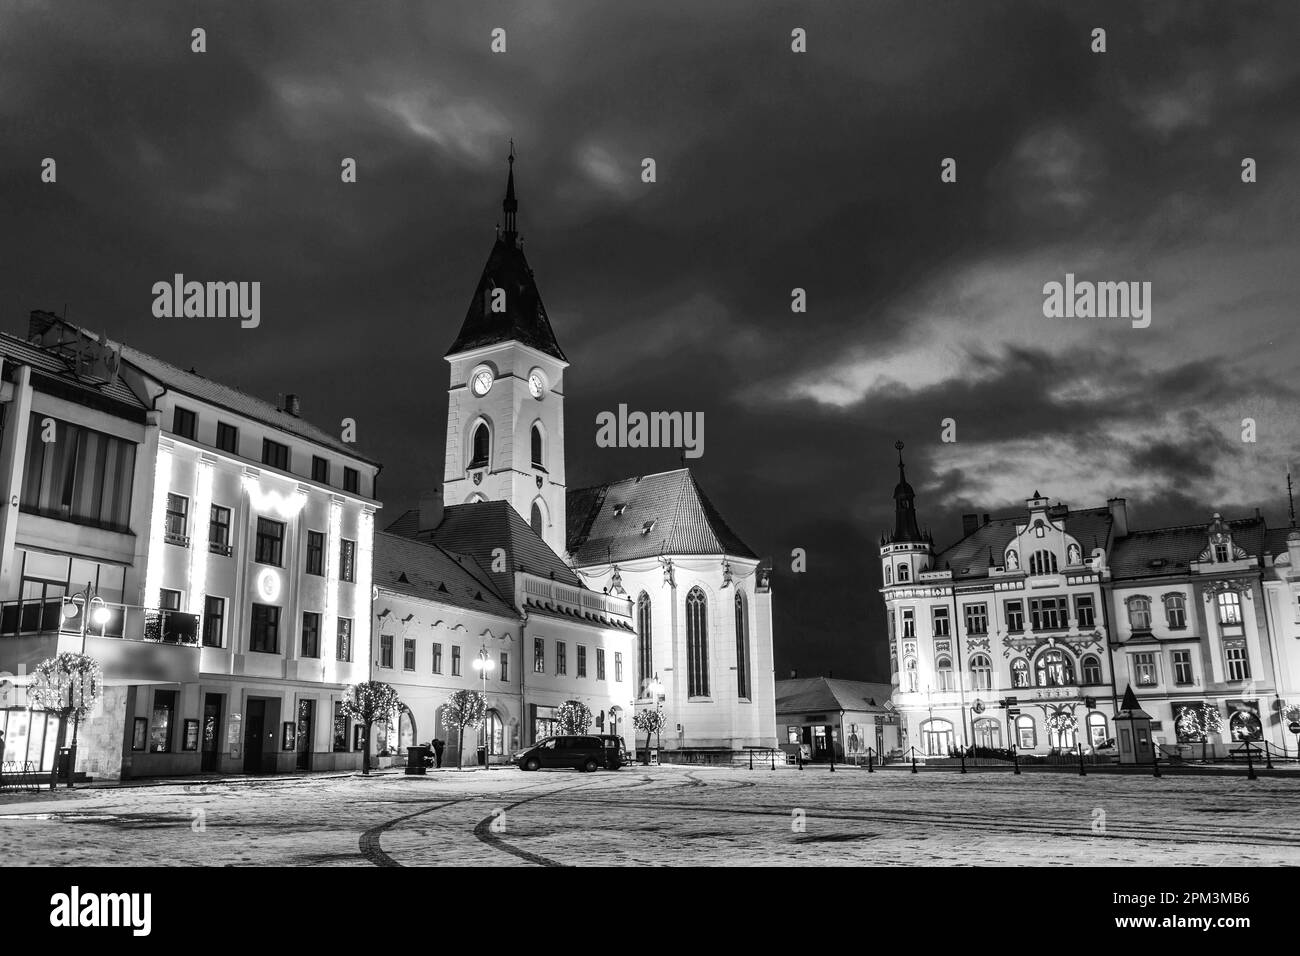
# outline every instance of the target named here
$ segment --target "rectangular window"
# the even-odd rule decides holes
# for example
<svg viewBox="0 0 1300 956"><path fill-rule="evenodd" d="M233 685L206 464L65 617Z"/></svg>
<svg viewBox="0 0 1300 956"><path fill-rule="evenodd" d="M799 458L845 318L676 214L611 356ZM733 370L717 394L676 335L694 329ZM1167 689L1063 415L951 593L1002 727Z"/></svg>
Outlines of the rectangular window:
<svg viewBox="0 0 1300 956"><path fill-rule="evenodd" d="M343 491L355 494L359 493L359 474L358 470L345 466L343 470Z"/></svg>
<svg viewBox="0 0 1300 956"><path fill-rule="evenodd" d="M913 638L915 635L915 627L914 612L913 608L907 607L901 610L903 626L903 634L904 638Z"/></svg>
<svg viewBox="0 0 1300 956"><path fill-rule="evenodd" d="M556 671L557 675L567 675L567 644L562 641L557 641L556 648Z"/></svg>
<svg viewBox="0 0 1300 956"><path fill-rule="evenodd" d="M231 528L231 509L215 504L210 507L209 526L209 551L216 554L228 556L232 553L230 532Z"/></svg>
<svg viewBox="0 0 1300 956"><path fill-rule="evenodd" d="M381 634L380 639L380 666L389 669L393 668L394 652L394 636L390 634Z"/></svg>
<svg viewBox="0 0 1300 956"><path fill-rule="evenodd" d="M1031 598L1030 605L1034 631L1063 629L1067 626L1068 607L1065 597Z"/></svg>
<svg viewBox="0 0 1300 956"><path fill-rule="evenodd" d="M432 673L437 674L442 674L442 644L435 642L432 646L433 653L432 656Z"/></svg>
<svg viewBox="0 0 1300 956"><path fill-rule="evenodd" d="M461 676L461 647L457 645L453 645L452 650L452 676Z"/></svg>
<svg viewBox="0 0 1300 956"><path fill-rule="evenodd" d="M500 679L503 681L508 681L509 677L509 671L508 666L509 660L509 656L507 652L500 652Z"/></svg>
<svg viewBox="0 0 1300 956"><path fill-rule="evenodd" d="M1230 591L1220 592L1217 599L1218 617L1220 623L1236 625L1242 622L1240 606L1240 597L1238 593Z"/></svg>
<svg viewBox="0 0 1300 956"><path fill-rule="evenodd" d="M254 603L252 607L252 622L250 636L250 650L255 652L278 653L278 634L280 615L280 607Z"/></svg>
<svg viewBox="0 0 1300 956"><path fill-rule="evenodd" d="M534 654L534 673L545 673L545 643L543 638L534 638L533 646ZM563 647L562 643L558 646Z"/></svg>
<svg viewBox="0 0 1300 956"><path fill-rule="evenodd" d="M28 439L20 504L21 511L67 521L120 531L129 531L136 447L133 443L59 420L53 420L53 440L46 442L45 415L33 413L29 420Z"/></svg>
<svg viewBox="0 0 1300 956"><path fill-rule="evenodd" d="M311 476L312 480L323 484L329 484L330 476L330 463L328 459L318 456L312 456Z"/></svg>
<svg viewBox="0 0 1300 956"><path fill-rule="evenodd" d="M316 659L320 657L320 645L321 613L308 611L303 613L302 624L301 657Z"/></svg>
<svg viewBox="0 0 1300 956"><path fill-rule="evenodd" d="M1191 685L1193 678L1191 652L1187 650L1177 650L1172 652L1172 657L1175 683L1181 685Z"/></svg>
<svg viewBox="0 0 1300 956"><path fill-rule="evenodd" d="M932 620L933 636L938 637L946 637L950 636L950 628L949 609L946 607L936 607L932 609Z"/></svg>
<svg viewBox="0 0 1300 956"><path fill-rule="evenodd" d="M1008 631L1013 632L1020 632L1024 630L1024 620L1023 601L1019 600L1007 601L1005 604L1005 613Z"/></svg>
<svg viewBox="0 0 1300 956"><path fill-rule="evenodd" d="M225 602L224 598L209 595L204 598L204 609L202 639L203 645L218 648L223 646Z"/></svg>
<svg viewBox="0 0 1300 956"><path fill-rule="evenodd" d="M605 648L596 648L596 656L597 680L606 680L605 657Z"/></svg>
<svg viewBox="0 0 1300 956"><path fill-rule="evenodd" d="M195 439L197 418L196 414L191 410L176 406L174 411L172 432L177 436L191 440Z"/></svg>
<svg viewBox="0 0 1300 956"><path fill-rule="evenodd" d="M348 752L348 720L344 715L342 709L342 702L336 700L334 704L333 727L333 752Z"/></svg>
<svg viewBox="0 0 1300 956"><path fill-rule="evenodd" d="M347 582L353 582L355 578L355 564L356 542L346 539L341 539L340 556L340 581Z"/></svg>
<svg viewBox="0 0 1300 956"><path fill-rule="evenodd" d="M290 449L286 445L264 438L262 453L262 464L284 471L289 471Z"/></svg>
<svg viewBox="0 0 1300 956"><path fill-rule="evenodd" d="M1225 660L1227 668L1228 679L1232 681L1245 681L1250 679L1250 669L1246 646L1242 645L1225 648Z"/></svg>
<svg viewBox="0 0 1300 956"><path fill-rule="evenodd" d="M404 662L403 669L407 671L414 671L416 668L416 644L415 639L407 638L404 641Z"/></svg>
<svg viewBox="0 0 1300 956"><path fill-rule="evenodd" d="M615 661L615 682L623 682L623 662L621 652L616 651L614 655Z"/></svg>
<svg viewBox="0 0 1300 956"><path fill-rule="evenodd" d="M1079 629L1095 628L1095 610L1092 595L1080 595L1075 597L1075 615Z"/></svg>
<svg viewBox="0 0 1300 956"><path fill-rule="evenodd" d="M156 753L170 752L172 748L172 729L174 725L177 692L170 690L155 690L150 728L150 738L149 751Z"/></svg>
<svg viewBox="0 0 1300 956"><path fill-rule="evenodd" d="M353 658L352 638L353 628L353 620L345 618L339 618L337 624L336 653L336 660L344 662L351 662Z"/></svg>
<svg viewBox="0 0 1300 956"><path fill-rule="evenodd" d="M324 548L325 536L323 532L309 530L307 536L307 548L305 573L313 575L324 575Z"/></svg>
<svg viewBox="0 0 1300 956"><path fill-rule="evenodd" d="M255 549L255 562L281 567L283 563L283 543L286 524L259 516L256 530Z"/></svg>
<svg viewBox="0 0 1300 956"><path fill-rule="evenodd" d="M1186 629L1186 619L1185 600L1182 594L1173 593L1165 596L1164 600L1167 622L1170 629Z"/></svg>
<svg viewBox="0 0 1300 956"><path fill-rule="evenodd" d="M1133 663L1135 679L1138 684L1144 686L1151 686L1157 683L1156 666L1153 653L1144 653L1133 654Z"/></svg>
<svg viewBox="0 0 1300 956"><path fill-rule="evenodd" d="M577 667L576 676L584 679L587 675L587 657L586 653L587 649L584 645L577 645Z"/></svg>
<svg viewBox="0 0 1300 956"><path fill-rule="evenodd" d="M181 595L180 591L165 588L160 590L159 608L165 610L179 611L180 607Z"/></svg>
<svg viewBox="0 0 1300 956"><path fill-rule="evenodd" d="M218 421L216 436L216 448L232 454L238 455L238 428L228 423Z"/></svg>
<svg viewBox="0 0 1300 956"><path fill-rule="evenodd" d="M189 542L187 529L189 498L176 494L168 493L166 499L165 522L165 540L170 543L188 547Z"/></svg>
<svg viewBox="0 0 1300 956"><path fill-rule="evenodd" d="M987 606L984 602L964 605L965 624L967 633L973 635L982 635L988 633L988 619Z"/></svg>

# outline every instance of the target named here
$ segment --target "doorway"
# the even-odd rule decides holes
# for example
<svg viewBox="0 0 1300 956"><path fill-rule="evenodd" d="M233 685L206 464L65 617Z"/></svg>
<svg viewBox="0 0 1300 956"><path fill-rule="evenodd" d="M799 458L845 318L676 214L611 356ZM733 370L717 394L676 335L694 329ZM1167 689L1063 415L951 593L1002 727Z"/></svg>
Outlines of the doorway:
<svg viewBox="0 0 1300 956"><path fill-rule="evenodd" d="M221 719L222 695L208 692L205 697L203 720L201 766L202 772L215 772L219 770L220 754Z"/></svg>
<svg viewBox="0 0 1300 956"><path fill-rule="evenodd" d="M311 771L312 757L312 745L314 726L314 707L315 701L310 699L301 699L298 704L296 740L296 767L298 771L307 772Z"/></svg>
<svg viewBox="0 0 1300 956"><path fill-rule="evenodd" d="M266 713L266 700L259 698L248 698L244 724L244 773L261 774L264 740L264 728Z"/></svg>

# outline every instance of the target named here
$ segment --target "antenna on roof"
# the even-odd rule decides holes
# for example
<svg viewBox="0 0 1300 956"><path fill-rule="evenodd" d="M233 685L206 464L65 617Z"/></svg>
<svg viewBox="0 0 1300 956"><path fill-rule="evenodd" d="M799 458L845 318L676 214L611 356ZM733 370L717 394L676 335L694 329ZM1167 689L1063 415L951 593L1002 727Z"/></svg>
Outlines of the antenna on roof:
<svg viewBox="0 0 1300 956"><path fill-rule="evenodd" d="M1288 470L1287 479L1287 487L1289 506L1290 524L1292 528L1296 528L1296 517L1293 490L1292 476Z"/></svg>

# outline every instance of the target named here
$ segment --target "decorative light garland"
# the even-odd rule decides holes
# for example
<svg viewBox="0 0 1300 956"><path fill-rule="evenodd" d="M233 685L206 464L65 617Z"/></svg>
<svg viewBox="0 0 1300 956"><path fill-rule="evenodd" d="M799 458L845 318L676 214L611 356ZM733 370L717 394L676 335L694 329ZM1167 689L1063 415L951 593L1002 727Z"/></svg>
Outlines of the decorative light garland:
<svg viewBox="0 0 1300 956"><path fill-rule="evenodd" d="M263 489L259 478L246 474L242 478L242 485L249 496L252 507L258 511L271 512L287 520L294 518L307 502L307 494L298 488L286 496L272 489Z"/></svg>
<svg viewBox="0 0 1300 956"><path fill-rule="evenodd" d="M173 460L172 451L159 446L155 465L154 486L147 566L144 603L146 607L156 606L160 601L163 582L165 542L166 500L170 488Z"/></svg>

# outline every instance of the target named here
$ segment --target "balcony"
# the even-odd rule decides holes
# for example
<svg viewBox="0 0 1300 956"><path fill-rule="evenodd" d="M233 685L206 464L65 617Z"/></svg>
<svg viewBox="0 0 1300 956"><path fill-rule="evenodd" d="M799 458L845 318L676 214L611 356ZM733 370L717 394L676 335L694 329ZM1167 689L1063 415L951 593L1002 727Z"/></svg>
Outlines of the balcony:
<svg viewBox="0 0 1300 956"><path fill-rule="evenodd" d="M101 606L108 613L103 623L89 623L86 628L87 637L92 637L198 646L198 615L174 610L106 603ZM21 600L0 603L0 637L48 636L57 634L81 637L80 608L61 600ZM64 607L76 608L76 613L65 618Z"/></svg>
<svg viewBox="0 0 1300 956"><path fill-rule="evenodd" d="M524 575L522 588L525 606L628 630L632 629L632 607L629 599L530 576Z"/></svg>

